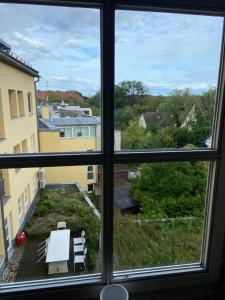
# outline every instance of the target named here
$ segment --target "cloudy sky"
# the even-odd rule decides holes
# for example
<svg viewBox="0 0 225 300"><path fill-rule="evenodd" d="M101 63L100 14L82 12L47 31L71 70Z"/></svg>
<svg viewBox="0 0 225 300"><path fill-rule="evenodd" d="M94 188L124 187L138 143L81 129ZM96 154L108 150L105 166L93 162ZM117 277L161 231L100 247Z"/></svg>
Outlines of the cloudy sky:
<svg viewBox="0 0 225 300"><path fill-rule="evenodd" d="M123 11L116 11L116 83L126 80L141 80L152 94L168 94L176 88L190 87L194 92L199 93L211 86L215 86L217 82L223 21L222 17L217 17L147 12ZM77 8L66 8L19 5L11 4L0 4L0 38L10 44L15 53L27 61L40 72L41 77L39 89L61 90L76 89L88 97L100 89L100 14L98 10Z"/></svg>

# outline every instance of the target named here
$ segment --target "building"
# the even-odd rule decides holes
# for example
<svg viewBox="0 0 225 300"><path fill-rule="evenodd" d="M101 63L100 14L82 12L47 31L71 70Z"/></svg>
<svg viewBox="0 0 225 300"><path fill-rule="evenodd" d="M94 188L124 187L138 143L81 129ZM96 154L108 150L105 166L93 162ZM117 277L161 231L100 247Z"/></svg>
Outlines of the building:
<svg viewBox="0 0 225 300"><path fill-rule="evenodd" d="M13 54L9 45L0 40L0 137L0 154L25 153L39 152L38 146L37 125L35 97L35 78L40 77L37 71ZM1 215L4 228L0 228L0 254L2 265L6 257L11 255L12 251L13 241L18 233L25 223L31 209L38 190L38 168L32 168L28 169L4 169L0 170L1 191Z"/></svg>
<svg viewBox="0 0 225 300"><path fill-rule="evenodd" d="M39 136L40 152L80 152L101 151L101 117L92 116L92 112L89 108L90 116L88 116L83 113L72 117L66 116L62 117L57 111L51 110L51 106L45 105L41 107L42 118L39 118ZM43 187L47 184L74 183L78 184L83 191L94 191L99 179L97 166L88 165L90 166L73 166L64 168L62 167L45 168L45 177L41 183ZM115 151L121 150L121 132L115 129L114 135L115 143L114 141ZM67 111L74 111L74 106L67 106ZM80 112L84 110L81 107Z"/></svg>
<svg viewBox="0 0 225 300"><path fill-rule="evenodd" d="M151 127L151 126L155 126L159 125L159 124L162 120L162 115L158 112L147 112L142 114L139 120L139 126L145 129Z"/></svg>
<svg viewBox="0 0 225 300"><path fill-rule="evenodd" d="M39 118L39 134L40 152L80 152L97 151L97 144L96 129L100 124L98 120L94 117L78 117L70 118L68 117L64 118L58 117L49 119ZM79 185L83 191L94 191L94 185L97 180L97 166L73 166L64 168L63 167L45 168L45 183L49 184L64 183L75 183Z"/></svg>

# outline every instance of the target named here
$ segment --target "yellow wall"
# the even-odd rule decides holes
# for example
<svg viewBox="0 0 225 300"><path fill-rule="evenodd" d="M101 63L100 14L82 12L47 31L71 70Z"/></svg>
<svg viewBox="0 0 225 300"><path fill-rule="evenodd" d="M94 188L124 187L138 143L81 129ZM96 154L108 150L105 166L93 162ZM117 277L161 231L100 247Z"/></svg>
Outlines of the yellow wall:
<svg viewBox="0 0 225 300"><path fill-rule="evenodd" d="M96 137L65 138L60 138L59 131L39 131L40 152L75 152L91 150L96 150ZM79 183L83 190L87 190L89 184L96 183L97 177L97 167L94 168L94 180L87 180L87 166L73 166L71 167L57 167L45 168L46 178L46 183Z"/></svg>
<svg viewBox="0 0 225 300"><path fill-rule="evenodd" d="M0 139L0 153L13 153L15 145L20 145L20 149L31 153L31 136L34 135L35 139L35 152L39 152L38 145L36 109L35 98L35 86L33 77L2 62L0 62L1 77L0 84L0 115L1 119L0 130L4 129L4 139ZM2 175L4 179L5 193L7 197L4 207L4 218L8 217L10 224L11 239L14 239L19 229L19 223L18 200L21 195L25 195L25 189L30 186L30 204L34 198L34 191L37 192L33 187L33 178L38 171L38 168L31 168L29 169L16 169L2 170ZM15 91L16 103L17 107L18 117L12 119L10 113L9 90ZM29 113L28 108L28 103L27 94L32 93L33 109L33 113ZM25 205L25 199L23 196L23 201L24 213L26 213L27 209ZM0 250L3 246L0 245ZM1 236L0 238L0 243L1 244Z"/></svg>

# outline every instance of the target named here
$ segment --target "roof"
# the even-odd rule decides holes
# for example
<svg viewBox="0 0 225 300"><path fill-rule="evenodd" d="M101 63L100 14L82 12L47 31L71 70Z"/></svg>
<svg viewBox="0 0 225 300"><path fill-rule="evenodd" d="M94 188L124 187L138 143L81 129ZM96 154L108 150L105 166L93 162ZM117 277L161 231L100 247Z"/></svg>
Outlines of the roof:
<svg viewBox="0 0 225 300"><path fill-rule="evenodd" d="M128 182L124 182L123 185L119 186L114 188L114 201L117 207L118 207L122 210L135 207L137 206L137 203L132 199L128 196L128 194L130 187L130 183Z"/></svg>
<svg viewBox="0 0 225 300"><path fill-rule="evenodd" d="M144 113L143 116L145 120L147 126L150 126L159 122L162 118L162 117L161 113L157 112L146 112L148 113Z"/></svg>
<svg viewBox="0 0 225 300"><path fill-rule="evenodd" d="M10 50L6 50L2 47L0 50L0 61L4 62L4 63L9 65L13 67L34 77L39 77L39 73L37 70L33 69L33 67L17 56L11 51Z"/></svg>
<svg viewBox="0 0 225 300"><path fill-rule="evenodd" d="M39 121L39 129L48 129L53 130L58 128L56 127L67 126L78 126L93 125L97 125L101 123L94 117L76 117L74 118L56 118L46 119L40 118Z"/></svg>

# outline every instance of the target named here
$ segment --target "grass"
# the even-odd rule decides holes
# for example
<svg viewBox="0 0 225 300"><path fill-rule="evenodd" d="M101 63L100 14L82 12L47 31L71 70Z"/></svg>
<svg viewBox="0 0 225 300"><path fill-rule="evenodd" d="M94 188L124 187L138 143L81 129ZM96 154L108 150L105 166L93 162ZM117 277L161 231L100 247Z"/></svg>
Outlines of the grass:
<svg viewBox="0 0 225 300"><path fill-rule="evenodd" d="M138 218L135 216L121 216L118 212L115 214L114 225L114 269L116 270L163 266L169 265L190 263L199 262L200 260L202 236L202 219L183 221L178 221L163 223L142 223L141 225L133 222Z"/></svg>

